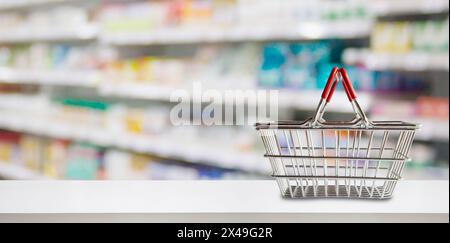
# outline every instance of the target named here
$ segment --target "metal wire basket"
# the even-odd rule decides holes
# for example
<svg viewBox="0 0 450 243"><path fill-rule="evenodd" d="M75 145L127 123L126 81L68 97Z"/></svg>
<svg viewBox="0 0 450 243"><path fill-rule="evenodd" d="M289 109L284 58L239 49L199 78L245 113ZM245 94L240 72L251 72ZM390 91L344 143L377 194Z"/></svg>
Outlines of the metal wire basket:
<svg viewBox="0 0 450 243"><path fill-rule="evenodd" d="M409 160L408 156L418 125L399 121L369 121L358 103L357 98L345 69L334 67L331 73L314 117L302 122L292 121L264 123L257 123L256 128L259 132L266 150L265 157L269 158L273 172L283 197L294 198L353 198L386 199L391 197L398 182L401 178L405 165ZM352 105L356 116L353 120L344 122L326 122L323 117L326 106L330 101L339 80L341 80L348 98Z"/></svg>

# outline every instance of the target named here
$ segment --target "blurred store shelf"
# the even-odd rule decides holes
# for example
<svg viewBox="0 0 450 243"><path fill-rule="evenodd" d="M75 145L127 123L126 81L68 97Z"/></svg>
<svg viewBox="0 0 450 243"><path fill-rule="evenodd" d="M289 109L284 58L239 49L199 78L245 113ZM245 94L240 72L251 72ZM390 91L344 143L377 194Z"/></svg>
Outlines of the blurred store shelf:
<svg viewBox="0 0 450 243"><path fill-rule="evenodd" d="M104 83L100 84L98 90L100 95L105 96L113 96L125 98L141 99L150 100L154 100L169 101L172 93L173 92L181 88L169 87L163 87L160 85L142 84L130 82L131 83L127 83L114 83L110 84L108 83ZM185 88L189 90L189 88Z"/></svg>
<svg viewBox="0 0 450 243"><path fill-rule="evenodd" d="M432 0L434 1L426 0L376 0L371 2L370 8L375 15L380 16L394 15L415 14L428 14L441 13L449 10L449 0Z"/></svg>
<svg viewBox="0 0 450 243"><path fill-rule="evenodd" d="M426 0L376 0L371 2L368 6L372 13L378 16L394 15L399 14L426 14L441 13L449 10L449 2L445 0L432 0L434 1ZM7 10L33 7L41 5L62 4L67 4L81 2L99 2L99 0L0 0L0 10ZM120 0L112 0L116 2Z"/></svg>
<svg viewBox="0 0 450 243"><path fill-rule="evenodd" d="M238 169L246 172L262 174L267 174L271 169L264 159L261 154L249 153L238 153L235 151L228 151L222 147L216 147L206 144L173 142L173 139L167 139L160 137L141 136L128 134L118 134L102 129L69 123L60 122L43 116L37 117L27 114L20 114L14 111L9 114L3 111L0 120L0 128L12 131L27 133L55 138L73 140L91 143L99 146L110 147L114 147L139 153L151 154L163 157L224 168L227 169ZM33 122L28 122L33 119Z"/></svg>
<svg viewBox="0 0 450 243"><path fill-rule="evenodd" d="M99 94L107 96L115 96L125 98L130 98L150 100L170 101L170 97L175 90L180 90L180 88L171 88L152 85L132 84L102 84L99 89ZM277 104L282 108L290 108L304 110L315 110L317 107L317 102L321 94L321 91L307 90L300 91L290 90L280 90L278 94L279 99ZM337 91L332 105L330 105L329 111L346 113L354 111L353 110L344 97L345 93L342 91ZM372 102L372 97L368 94L359 94L359 99L363 107L369 108ZM246 100L237 99L233 99L235 105L245 105L243 104L256 105ZM189 101L202 100L202 102L210 102L209 98L205 96L198 99L192 97ZM186 88L184 90L190 91L192 89ZM237 103L238 100L243 103ZM227 104L225 100L223 104Z"/></svg>
<svg viewBox="0 0 450 243"><path fill-rule="evenodd" d="M416 134L416 140L427 141L432 141L449 142L449 121L447 120L435 118L408 117L403 119L397 119L402 120L422 125ZM392 118L378 116L373 118L373 120L383 121L384 120L392 120Z"/></svg>
<svg viewBox="0 0 450 243"><path fill-rule="evenodd" d="M25 27L12 31L8 30L2 31L5 33L0 33L0 43L27 43L41 41L55 42L56 41L84 41L96 39L98 30L96 25L87 25L82 27L78 26L73 28L69 27L62 29L40 29L36 30L33 26L28 27L24 26Z"/></svg>
<svg viewBox="0 0 450 243"><path fill-rule="evenodd" d="M426 14L441 13L449 10L449 2L446 0L432 0L434 1L426 0L376 0L371 2L368 6L372 13L378 16L405 14ZM0 10L7 10L33 7L41 5L62 4L67 4L81 2L101 2L98 0L0 0ZM115 2L119 2L119 0L114 0Z"/></svg>
<svg viewBox="0 0 450 243"><path fill-rule="evenodd" d="M52 179L39 172L34 171L27 168L21 165L13 164L9 162L0 161L0 178L15 180L45 180ZM419 168L411 167L413 168L407 167L404 174L404 178L409 180L413 179L418 180L422 180L437 179L441 180L449 178L449 172L448 168L430 167ZM261 161L262 164L266 161Z"/></svg>
<svg viewBox="0 0 450 243"><path fill-rule="evenodd" d="M49 178L39 173L26 168L24 166L12 164L8 162L6 162L0 161L0 177L5 179L22 180L40 180L49 179Z"/></svg>
<svg viewBox="0 0 450 243"><path fill-rule="evenodd" d="M99 86L99 94L106 96L115 96L125 98L131 98L149 100L170 101L170 97L175 91L180 89L188 91L191 96L189 101L202 100L202 102L210 102L209 98L205 96L198 98L193 98L191 92L192 88L179 88L165 87L150 85L128 83L116 84L109 84L105 83ZM321 91L307 90L298 91L294 90L280 90L278 94L279 99L277 104L282 108L290 108L304 110L315 110L317 107L317 103L321 95ZM332 106L330 105L329 111L347 113L353 111L351 106L344 97L345 93L342 91L336 91ZM369 108L371 104L372 98L369 94L364 94L359 94L359 99L363 107ZM251 105L256 105L246 100L238 99L232 99L232 102L236 105L242 105L246 104ZM226 104L227 100L221 103Z"/></svg>
<svg viewBox="0 0 450 243"><path fill-rule="evenodd" d="M44 71L40 70L21 70L6 68L0 68L0 82L4 83L19 84L27 84L50 85L75 86L86 87L95 87L100 80L100 76L97 72L93 71L62 70L48 70Z"/></svg>
<svg viewBox="0 0 450 243"><path fill-rule="evenodd" d="M32 7L40 5L53 4L60 4L70 2L75 2L75 0L0 0L0 10L8 10L15 9Z"/></svg>
<svg viewBox="0 0 450 243"><path fill-rule="evenodd" d="M422 124L422 126L418 133L417 133L416 137L418 140L431 141L435 141L448 142L449 140L449 121L447 120L428 118L412 118L412 121L416 123Z"/></svg>
<svg viewBox="0 0 450 243"><path fill-rule="evenodd" d="M0 3L0 10L8 10L12 9L19 8L34 6L42 4L57 3L66 2L66 0L1 0Z"/></svg>
<svg viewBox="0 0 450 243"><path fill-rule="evenodd" d="M94 71L90 72L84 71L81 72L73 70L39 71L28 70L28 71L5 68L0 68L0 83L49 85L66 86L85 87L96 88L99 95L107 97L117 97L129 99L137 99L159 101L169 102L172 94L177 91L187 91L191 96L189 101L201 100L201 102L211 102L208 96L203 96L198 99L192 97L192 87L166 87L159 85L145 84L141 84L133 82L115 82L111 83L102 78L101 74ZM313 110L317 108L317 101L321 95L321 91L313 90L303 90L301 91L284 89L279 91L278 96L279 97L278 104L281 108L288 108L304 110ZM344 97L345 93L342 91L337 91L332 105L330 106L329 111L343 113L352 112L352 109ZM368 109L371 105L372 101L372 96L366 92L358 94L361 104ZM235 98L231 100L232 104L239 105L256 105L251 101ZM228 100L223 100L221 104L227 104ZM215 89L220 92L221 89Z"/></svg>
<svg viewBox="0 0 450 243"><path fill-rule="evenodd" d="M388 70L411 71L449 71L449 53L429 53L421 52L399 53L377 53L367 49L358 49L350 48L345 50L343 57L344 62L349 65L362 65L371 70Z"/></svg>
<svg viewBox="0 0 450 243"><path fill-rule="evenodd" d="M416 168L408 168L408 167L405 169L403 178L410 180L437 180L435 179L442 180L448 180L449 178L449 169L447 168L433 167L428 166L430 167Z"/></svg>
<svg viewBox="0 0 450 243"><path fill-rule="evenodd" d="M116 45L141 45L164 44L180 44L199 43L222 42L262 41L279 40L308 40L331 39L337 38L342 39L364 38L369 36L372 26L372 22L368 21L363 22L359 21L342 21L340 22L329 22L331 23L321 22L301 23L293 26L292 24L284 25L278 25L274 27L264 26L238 26L231 29L211 28L206 29L201 27L184 29L179 28L155 30L143 33L106 33L100 34L100 40L104 43Z"/></svg>

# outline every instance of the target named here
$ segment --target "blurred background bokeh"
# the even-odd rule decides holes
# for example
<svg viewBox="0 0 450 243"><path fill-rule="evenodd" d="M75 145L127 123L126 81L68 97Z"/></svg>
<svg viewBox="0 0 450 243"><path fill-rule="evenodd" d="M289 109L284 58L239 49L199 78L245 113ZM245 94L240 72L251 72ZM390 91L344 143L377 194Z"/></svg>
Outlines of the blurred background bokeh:
<svg viewBox="0 0 450 243"><path fill-rule="evenodd" d="M263 157L263 147L252 126L172 126L169 120L169 111L174 104L169 102L171 91L182 88L189 90L193 81L201 81L204 88L224 89L280 89L280 118L302 120L312 115L331 67L338 65L347 68L364 108L372 120L403 120L422 124L411 152L412 159L405 172L408 179L449 179L449 0L173 0L130 1L108 0L0 0L0 179L242 179L269 178L270 165ZM353 114L341 89L336 95L328 110L329 119L345 119Z"/></svg>

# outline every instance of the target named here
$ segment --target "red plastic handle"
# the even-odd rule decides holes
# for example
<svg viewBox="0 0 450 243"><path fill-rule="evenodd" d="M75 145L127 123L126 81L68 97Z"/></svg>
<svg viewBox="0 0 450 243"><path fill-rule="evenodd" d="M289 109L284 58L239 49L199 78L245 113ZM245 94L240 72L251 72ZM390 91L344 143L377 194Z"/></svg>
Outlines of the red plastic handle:
<svg viewBox="0 0 450 243"><path fill-rule="evenodd" d="M327 101L327 102L330 100L334 92L335 87L338 80L337 79L337 75L339 71L340 70L336 67L333 67L333 68L330 74L325 87L322 94L322 99L328 100Z"/></svg>
<svg viewBox="0 0 450 243"><path fill-rule="evenodd" d="M335 90L338 83L338 80L336 80L333 84L326 100L326 103L329 103L333 95Z"/></svg>
<svg viewBox="0 0 450 243"><path fill-rule="evenodd" d="M345 69L344 68L340 68L339 71L341 75L342 79L342 82L344 86L345 91L350 102L357 98L356 94Z"/></svg>
<svg viewBox="0 0 450 243"><path fill-rule="evenodd" d="M327 103L329 103L333 95L336 88L337 84L339 81L338 74L340 74L342 78L342 82L347 96L350 102L357 98L356 94L345 69L344 68L340 68L334 67L331 72L328 79L325 87L322 94L322 99L326 100Z"/></svg>

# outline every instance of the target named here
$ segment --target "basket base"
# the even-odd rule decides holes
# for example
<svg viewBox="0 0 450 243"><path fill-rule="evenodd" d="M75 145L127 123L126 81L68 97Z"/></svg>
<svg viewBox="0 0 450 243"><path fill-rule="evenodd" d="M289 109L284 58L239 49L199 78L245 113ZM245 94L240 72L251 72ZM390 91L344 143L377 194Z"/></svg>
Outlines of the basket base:
<svg viewBox="0 0 450 243"><path fill-rule="evenodd" d="M344 185L336 186L322 186L316 186L314 191L314 187L306 187L302 189L297 186L292 186L286 189L282 195L283 197L287 198L300 199L323 198L341 198L364 199L368 199L383 200L390 199L392 195L388 193L383 193L383 186L373 188L368 186L357 187L353 186L348 187Z"/></svg>

